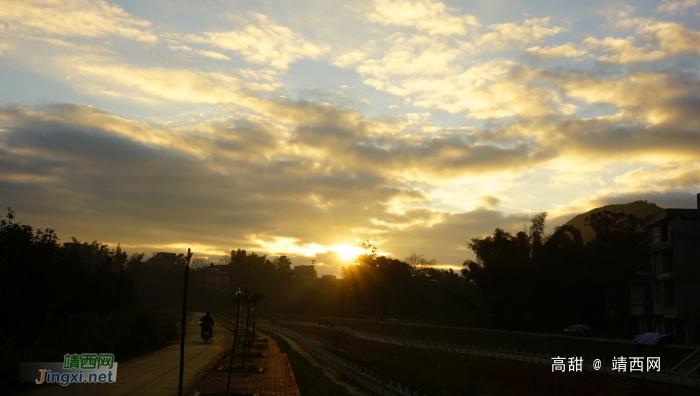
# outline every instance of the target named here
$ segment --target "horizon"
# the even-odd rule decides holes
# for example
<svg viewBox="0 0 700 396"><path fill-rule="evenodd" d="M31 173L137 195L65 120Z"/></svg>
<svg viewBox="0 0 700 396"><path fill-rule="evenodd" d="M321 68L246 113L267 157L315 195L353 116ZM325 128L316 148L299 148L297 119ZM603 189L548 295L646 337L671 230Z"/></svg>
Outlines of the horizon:
<svg viewBox="0 0 700 396"><path fill-rule="evenodd" d="M97 241L129 252L181 252L191 248L195 255L218 258L234 249L290 258L295 266L321 262L319 275L337 274L358 251L358 240L372 240L382 254L402 260L413 252L437 261L436 267L457 269L474 256L464 243L498 229L519 232L535 212L548 211L547 230L600 206L646 201L664 208L695 208L700 182L700 75L700 2L671 0L628 3L437 1L363 1L347 5L295 2L155 2L79 0L75 2L7 1L0 15L0 204L16 211L18 223L55 230L61 240Z"/></svg>

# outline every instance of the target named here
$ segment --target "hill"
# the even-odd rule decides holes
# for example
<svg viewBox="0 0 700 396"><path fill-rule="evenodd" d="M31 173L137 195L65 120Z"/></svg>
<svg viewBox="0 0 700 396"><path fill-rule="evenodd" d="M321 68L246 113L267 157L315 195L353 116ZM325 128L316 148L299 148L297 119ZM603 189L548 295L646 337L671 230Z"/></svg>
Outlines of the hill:
<svg viewBox="0 0 700 396"><path fill-rule="evenodd" d="M593 214L608 211L615 213L633 214L639 217L643 218L656 213L664 209L653 203L648 203L645 201L635 201L627 204L619 204L607 205L578 215L566 222L565 225L572 225L581 230L584 242L587 242L595 237L595 232L590 226L584 226L585 219Z"/></svg>

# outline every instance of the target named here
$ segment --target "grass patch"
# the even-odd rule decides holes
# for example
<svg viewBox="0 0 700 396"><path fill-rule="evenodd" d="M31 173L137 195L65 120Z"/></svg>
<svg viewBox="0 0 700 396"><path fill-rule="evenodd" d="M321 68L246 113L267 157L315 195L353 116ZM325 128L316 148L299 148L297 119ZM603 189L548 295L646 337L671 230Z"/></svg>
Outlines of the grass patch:
<svg viewBox="0 0 700 396"><path fill-rule="evenodd" d="M322 369L314 365L304 356L300 353L294 350L287 341L276 335L270 333L270 337L276 341L281 351L287 355L300 391L302 396L351 396L347 388L334 382L329 378L323 374Z"/></svg>

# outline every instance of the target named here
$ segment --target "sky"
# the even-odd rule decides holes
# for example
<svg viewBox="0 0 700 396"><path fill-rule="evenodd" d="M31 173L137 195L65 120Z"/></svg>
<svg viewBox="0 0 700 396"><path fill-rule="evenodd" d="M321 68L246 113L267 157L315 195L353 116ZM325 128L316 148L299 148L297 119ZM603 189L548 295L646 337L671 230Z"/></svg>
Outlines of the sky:
<svg viewBox="0 0 700 396"><path fill-rule="evenodd" d="M664 207L693 208L700 184L700 0L628 1L372 1L191 1L0 0L0 206L13 208L19 222L56 231L61 240L97 241L129 252L186 252L188 247L211 262L237 248L275 257L286 254L296 266L316 261L319 274L339 274L358 252L357 240L371 240L382 253L401 260L414 252L436 260L439 267L456 269L473 256L466 243L500 228L513 233L523 230L534 213L547 210L549 229L593 208L644 199Z"/></svg>

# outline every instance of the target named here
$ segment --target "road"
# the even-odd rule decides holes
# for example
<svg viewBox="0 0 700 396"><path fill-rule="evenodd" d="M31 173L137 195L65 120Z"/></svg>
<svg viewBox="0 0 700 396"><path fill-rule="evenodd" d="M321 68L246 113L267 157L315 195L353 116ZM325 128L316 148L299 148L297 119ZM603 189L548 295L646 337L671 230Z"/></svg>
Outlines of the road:
<svg viewBox="0 0 700 396"><path fill-rule="evenodd" d="M133 359L122 362L118 361L117 381L111 384L71 384L65 387L54 384L37 385L35 389L26 390L22 395L93 395L97 394L111 396L143 395L148 396L169 396L178 394L180 350L180 335L178 334L177 341L161 349ZM221 361L225 349L232 346L233 334L223 326L214 325L214 337L206 344L200 337L199 319L205 313L193 313L186 320L185 357L185 364L183 384L183 395L190 395L196 388L216 367Z"/></svg>

